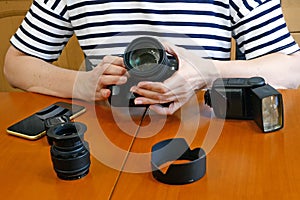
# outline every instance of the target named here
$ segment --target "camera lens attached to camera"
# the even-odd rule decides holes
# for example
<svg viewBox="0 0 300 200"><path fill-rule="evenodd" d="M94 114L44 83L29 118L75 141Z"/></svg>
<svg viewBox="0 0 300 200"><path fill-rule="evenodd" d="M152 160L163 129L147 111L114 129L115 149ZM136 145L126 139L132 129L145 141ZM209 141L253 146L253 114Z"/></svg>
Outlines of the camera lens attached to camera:
<svg viewBox="0 0 300 200"><path fill-rule="evenodd" d="M178 68L176 60L174 57L168 57L167 54L162 45L157 39L150 37L141 37L132 41L127 47L124 54L124 63L129 73L136 82L143 81L163 81L172 75Z"/></svg>
<svg viewBox="0 0 300 200"><path fill-rule="evenodd" d="M173 73L178 70L178 63L176 58L170 55L168 55L163 46L157 39L150 37L140 37L133 40L127 47L125 51L123 56L124 60L124 64L128 72L129 76L126 84L120 85L113 85L109 87L111 90L111 96L109 97L109 101L112 106L119 107L135 107L134 100L138 95L129 91L131 87L138 84L138 82L142 81L146 81L161 82L172 76Z"/></svg>
<svg viewBox="0 0 300 200"><path fill-rule="evenodd" d="M90 163L90 156L88 144L84 139L84 134L88 128L83 123L77 122L67 122L48 128L47 135L53 143L50 150L51 156L52 161L54 169L58 177L65 180L72 180L81 178L87 175L89 171Z"/></svg>

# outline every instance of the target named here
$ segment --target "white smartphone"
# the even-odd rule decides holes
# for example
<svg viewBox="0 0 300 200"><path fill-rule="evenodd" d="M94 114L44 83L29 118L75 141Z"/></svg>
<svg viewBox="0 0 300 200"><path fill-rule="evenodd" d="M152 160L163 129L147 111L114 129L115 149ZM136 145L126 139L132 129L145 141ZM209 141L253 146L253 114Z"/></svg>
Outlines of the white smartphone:
<svg viewBox="0 0 300 200"><path fill-rule="evenodd" d="M45 127L44 120L51 117L59 116L64 115L68 116L71 120L75 118L85 112L86 110L84 106L69 103L65 102L57 102L53 104L17 122L7 128L7 133L16 136L24 138L31 140L35 140L45 135L46 131L45 132Z"/></svg>

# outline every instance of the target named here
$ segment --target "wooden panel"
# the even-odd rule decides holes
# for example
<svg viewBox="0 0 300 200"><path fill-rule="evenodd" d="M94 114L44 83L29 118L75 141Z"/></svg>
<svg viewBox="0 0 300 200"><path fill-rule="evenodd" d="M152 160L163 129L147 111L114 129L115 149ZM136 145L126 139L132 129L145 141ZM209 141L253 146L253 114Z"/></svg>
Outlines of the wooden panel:
<svg viewBox="0 0 300 200"><path fill-rule="evenodd" d="M14 91L17 89L12 88L6 80L3 73L3 68L5 56L6 53L8 48L9 48L10 44L9 40L13 34L14 34L31 4L31 0L21 0L17 1L0 1L0 25L1 29L0 46L0 91Z"/></svg>
<svg viewBox="0 0 300 200"><path fill-rule="evenodd" d="M294 39L298 44L299 46L300 44L300 32L298 33L292 33L292 35ZM300 84L298 88L300 91Z"/></svg>
<svg viewBox="0 0 300 200"><path fill-rule="evenodd" d="M288 27L291 32L300 32L299 14L300 12L300 1L298 0L281 0L282 7L285 19L287 23Z"/></svg>
<svg viewBox="0 0 300 200"><path fill-rule="evenodd" d="M300 44L300 32L298 33L292 33L292 35L294 39L298 44L299 46Z"/></svg>
<svg viewBox="0 0 300 200"><path fill-rule="evenodd" d="M61 55L58 60L53 63L55 65L65 68L75 70L83 70L85 69L84 64L84 56L80 46L77 39L75 35L73 35L64 49Z"/></svg>
<svg viewBox="0 0 300 200"><path fill-rule="evenodd" d="M32 0L12 0L14 1L8 0L10 1L0 1L0 25L1 29L0 46L0 91L21 91L11 87L5 78L3 72L3 67L4 63L5 55L10 45L9 41L12 36L16 31L22 21L32 2ZM70 69L78 70L79 68L84 69L84 66L81 66L84 60L84 56L82 51L75 36L73 36L70 40L59 59L54 64L58 66Z"/></svg>
<svg viewBox="0 0 300 200"><path fill-rule="evenodd" d="M231 42L231 49L230 56L230 60L235 60L236 58L236 42L232 37Z"/></svg>

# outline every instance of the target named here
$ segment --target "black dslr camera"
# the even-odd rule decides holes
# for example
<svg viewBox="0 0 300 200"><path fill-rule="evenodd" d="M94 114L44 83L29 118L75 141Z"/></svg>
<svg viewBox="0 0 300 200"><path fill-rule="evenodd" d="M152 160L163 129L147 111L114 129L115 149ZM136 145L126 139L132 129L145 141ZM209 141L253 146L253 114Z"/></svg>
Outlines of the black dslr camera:
<svg viewBox="0 0 300 200"><path fill-rule="evenodd" d="M108 100L111 105L117 107L131 107L138 106L134 104L134 100L138 95L130 91L131 87L138 84L138 82L142 81L146 81L161 82L165 80L171 76L174 72L178 70L178 63L176 58L167 54L164 48L160 42L156 39L151 37L139 37L141 38L134 39L127 47L123 55L124 63L129 75L129 77L126 84L120 85L115 85L109 86L110 91L111 89L111 94Z"/></svg>
<svg viewBox="0 0 300 200"><path fill-rule="evenodd" d="M215 115L220 118L235 119L253 119L262 130L264 132L269 132L278 130L283 127L283 103L282 96L276 89L265 83L265 80L261 77L253 77L251 78L219 78L214 81L212 88L206 91L204 95L205 103L213 108Z"/></svg>

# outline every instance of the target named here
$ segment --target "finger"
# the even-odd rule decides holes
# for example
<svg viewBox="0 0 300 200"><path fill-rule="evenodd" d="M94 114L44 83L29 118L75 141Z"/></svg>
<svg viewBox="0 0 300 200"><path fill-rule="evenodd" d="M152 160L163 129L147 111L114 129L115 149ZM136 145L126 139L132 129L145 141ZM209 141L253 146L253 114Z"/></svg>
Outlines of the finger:
<svg viewBox="0 0 300 200"><path fill-rule="evenodd" d="M164 42L162 43L166 51L167 52L172 55L176 55L176 53L174 49L174 45L173 45L168 42Z"/></svg>
<svg viewBox="0 0 300 200"><path fill-rule="evenodd" d="M102 60L103 64L106 63L116 65L125 67L124 62L122 57L114 56L106 55L108 56L105 56Z"/></svg>
<svg viewBox="0 0 300 200"><path fill-rule="evenodd" d="M181 104L182 105L189 99L194 95L194 92L186 92L188 93L175 94L171 94L167 97L166 97L163 95L158 98L154 97L155 98L150 98L147 96L142 95L141 97L137 97L135 100L135 104L137 105L148 104L152 105L153 104L162 104L170 102L177 102Z"/></svg>
<svg viewBox="0 0 300 200"><path fill-rule="evenodd" d="M156 105L150 105L150 107L149 108L155 112L162 115L171 115L175 113L181 106L181 104L179 103L172 103L168 106L170 107L164 107L160 105L154 104Z"/></svg>
<svg viewBox="0 0 300 200"><path fill-rule="evenodd" d="M138 86L132 86L130 90L130 91L138 94L145 97L158 100L165 98L168 98L163 96L165 94L154 91L149 90L137 87Z"/></svg>
<svg viewBox="0 0 300 200"><path fill-rule="evenodd" d="M120 76L108 75L104 75L99 78L98 85L118 85L125 84L127 81L127 77L125 76Z"/></svg>
<svg viewBox="0 0 300 200"><path fill-rule="evenodd" d="M98 76L102 75L103 74L108 74L121 75L125 74L127 70L126 70L123 62L123 58L115 56L105 56L102 60L94 69L96 71L97 71Z"/></svg>
<svg viewBox="0 0 300 200"><path fill-rule="evenodd" d="M104 100L108 98L110 96L111 92L109 89L100 89L102 90L98 91L95 92L93 101L97 101Z"/></svg>
<svg viewBox="0 0 300 200"><path fill-rule="evenodd" d="M178 58L180 54L181 55L184 51L184 48L180 47L177 46L171 43L164 41L166 42L162 42L162 44L164 47L166 51L167 52L172 55Z"/></svg>
<svg viewBox="0 0 300 200"><path fill-rule="evenodd" d="M100 91L103 98L106 99L110 96L111 92L109 89L104 89L106 88L102 89L100 90L102 91Z"/></svg>
<svg viewBox="0 0 300 200"><path fill-rule="evenodd" d="M142 81L137 84L137 88L141 88L142 89L154 91L160 93L165 93L169 91L170 89L167 87L161 82L156 82Z"/></svg>
<svg viewBox="0 0 300 200"><path fill-rule="evenodd" d="M127 71L124 67L112 64L109 64L107 63L102 65L103 69L104 69L102 74L115 75L124 75Z"/></svg>
<svg viewBox="0 0 300 200"><path fill-rule="evenodd" d="M148 108L151 110L157 113L157 114L164 115L170 115L169 107L163 107L160 105L152 105Z"/></svg>
<svg viewBox="0 0 300 200"><path fill-rule="evenodd" d="M130 91L138 94L144 98L140 100L144 102L142 103L145 104L152 103L150 104L157 103L162 103L174 101L181 101L181 99L184 99L190 96L192 95L190 95L186 94L191 92L186 92L184 91L179 89L178 91L170 91L166 93L163 94L150 91L141 89L134 89Z"/></svg>
<svg viewBox="0 0 300 200"><path fill-rule="evenodd" d="M133 86L131 89L131 91L137 93L142 96L153 99L156 99L162 101L179 101L179 99L184 99L191 95L186 95L190 93L194 94L194 90L187 84L173 84L175 85L171 88L167 87L168 86L163 85L164 89L161 90L157 89L158 92L150 90L155 88L150 87L146 87L148 86L141 88L142 87Z"/></svg>
<svg viewBox="0 0 300 200"><path fill-rule="evenodd" d="M136 99L135 97L134 103L137 105L144 105L142 104L146 105L159 104L167 103L171 101L166 100L152 99L144 97L137 97Z"/></svg>
<svg viewBox="0 0 300 200"><path fill-rule="evenodd" d="M148 90L155 91L159 93L165 93L176 90L177 89L186 85L187 83L187 82L178 72L174 72L176 73L171 77L167 79L163 82L157 82L143 81L138 83L136 87L144 89Z"/></svg>

